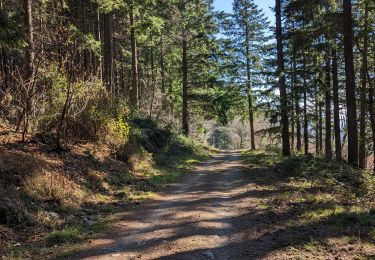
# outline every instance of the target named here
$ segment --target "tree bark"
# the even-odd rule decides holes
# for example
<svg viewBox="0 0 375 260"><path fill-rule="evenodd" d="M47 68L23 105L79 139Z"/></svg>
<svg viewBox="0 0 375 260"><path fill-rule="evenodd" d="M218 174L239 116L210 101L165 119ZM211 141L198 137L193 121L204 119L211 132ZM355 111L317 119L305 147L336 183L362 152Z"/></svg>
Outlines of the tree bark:
<svg viewBox="0 0 375 260"><path fill-rule="evenodd" d="M183 97L182 112L182 133L187 136L189 135L189 131L188 112L188 71L187 50L187 40L185 35L183 36L182 45L182 77L183 79L182 84L183 82L182 88L183 92L182 99Z"/></svg>
<svg viewBox="0 0 375 260"><path fill-rule="evenodd" d="M323 151L323 103L324 105L323 101L320 101L319 104L319 155L322 155Z"/></svg>
<svg viewBox="0 0 375 260"><path fill-rule="evenodd" d="M369 96L368 101L369 99L369 112L371 125L372 133L373 151L373 156L375 156L375 120L374 101L374 94L375 90L374 89L374 85L369 82L369 92L368 94ZM375 165L374 163L373 170L375 174ZM369 81L369 77L368 75L368 79Z"/></svg>
<svg viewBox="0 0 375 260"><path fill-rule="evenodd" d="M248 105L249 119L250 129L251 145L251 149L254 150L256 149L255 145L255 141L254 120L254 111L253 107L252 90L251 80L252 80L251 70L250 49L250 43L248 27L246 27L246 56L246 64L247 80L246 82L248 94Z"/></svg>
<svg viewBox="0 0 375 260"><path fill-rule="evenodd" d="M161 36L160 49L160 64L161 82L161 87L162 93L164 96L165 92L165 74L164 57L164 43L163 36Z"/></svg>
<svg viewBox="0 0 375 260"><path fill-rule="evenodd" d="M303 79L304 97L304 105L303 109L304 117L304 154L308 156L309 150L308 129L307 107L307 93L306 74L306 59L304 56L303 61Z"/></svg>
<svg viewBox="0 0 375 260"><path fill-rule="evenodd" d="M331 66L330 51L328 51L326 57L326 74L325 95L325 156L328 158L332 158L332 145L331 141L332 137L332 133L331 116L331 103L332 99L331 88Z"/></svg>
<svg viewBox="0 0 375 260"><path fill-rule="evenodd" d="M332 67L333 89L333 94L334 116L334 121L335 143L335 155L337 160L342 160L341 139L340 118L339 94L338 72L337 55L336 51L336 47L335 46L332 50Z"/></svg>
<svg viewBox="0 0 375 260"><path fill-rule="evenodd" d="M138 58L137 47L136 36L135 23L133 6L132 5L130 12L130 39L131 43L132 61L132 88L130 94L130 105L133 110L139 110L139 96L138 75Z"/></svg>
<svg viewBox="0 0 375 260"><path fill-rule="evenodd" d="M81 0L80 2L81 6L81 13L82 17L81 22L82 22L81 26L82 28L82 32L85 34L87 34L86 17L85 0ZM85 49L84 48L83 55L83 63L84 73L87 73L89 70L89 54L87 50Z"/></svg>
<svg viewBox="0 0 375 260"><path fill-rule="evenodd" d="M319 131L320 127L319 120L319 99L317 94L315 94L315 151L316 155L319 155L320 153L320 136Z"/></svg>
<svg viewBox="0 0 375 260"><path fill-rule="evenodd" d="M32 0L24 0L24 20L26 31L26 36L27 46L25 58L26 66L26 76L29 81L32 78L34 70L34 60L35 56L34 47L33 24L32 9Z"/></svg>
<svg viewBox="0 0 375 260"><path fill-rule="evenodd" d="M154 56L154 51L152 46L151 48L150 58L151 60L151 89L152 87L151 100L150 111L149 116L151 120L152 118L153 108L154 104L155 94L156 80L155 73Z"/></svg>
<svg viewBox="0 0 375 260"><path fill-rule="evenodd" d="M296 149L299 153L300 152L302 148L302 144L301 137L302 136L301 131L301 117L300 98L300 89L297 84L297 75L296 71L297 71L296 54L295 46L293 46L293 55L292 59L293 67L293 73L292 78L294 89L294 97L295 111L296 131Z"/></svg>
<svg viewBox="0 0 375 260"><path fill-rule="evenodd" d="M366 96L367 79L368 47L368 6L367 1L365 1L364 24L364 30L363 49L362 56L361 77L360 110L360 126L359 149L359 168L365 169L367 165L366 142L366 114L367 106L366 101L367 103ZM371 113L370 116L371 118Z"/></svg>
<svg viewBox="0 0 375 260"><path fill-rule="evenodd" d="M113 58L113 40L112 19L112 13L110 12L105 14L104 15L104 73L103 78L107 88L107 90L112 96L113 92L113 81L114 77Z"/></svg>
<svg viewBox="0 0 375 260"><path fill-rule="evenodd" d="M278 69L279 85L280 98L281 112L281 117L282 139L282 150L284 156L290 156L290 148L289 131L288 114L287 99L287 95L285 81L284 55L283 50L282 28L281 13L281 0L276 0L275 3L276 25L277 50Z"/></svg>
<svg viewBox="0 0 375 260"><path fill-rule="evenodd" d="M27 47L25 57L26 67L25 71L26 93L24 93L24 111L22 112L24 120L24 127L22 133L22 142L25 142L25 137L28 131L29 119L31 112L34 93L34 83L33 81L35 52L34 51L33 23L32 10L32 0L24 0L24 22L26 30L26 37Z"/></svg>
<svg viewBox="0 0 375 260"><path fill-rule="evenodd" d="M344 46L345 65L346 83L346 96L347 114L348 136L348 163L354 166L358 166L358 139L356 97L355 73L354 71L353 48L353 28L352 11L352 7L351 0L343 0L343 24Z"/></svg>
<svg viewBox="0 0 375 260"><path fill-rule="evenodd" d="M96 11L95 28L95 32L96 40L100 42L102 41L101 28L101 24L100 13L96 5ZM102 80L103 80L103 63L101 55L99 55L98 59L98 63L96 67L98 71L97 72L98 77ZM102 49L100 46L100 51L101 53ZM96 62L96 59L95 60Z"/></svg>

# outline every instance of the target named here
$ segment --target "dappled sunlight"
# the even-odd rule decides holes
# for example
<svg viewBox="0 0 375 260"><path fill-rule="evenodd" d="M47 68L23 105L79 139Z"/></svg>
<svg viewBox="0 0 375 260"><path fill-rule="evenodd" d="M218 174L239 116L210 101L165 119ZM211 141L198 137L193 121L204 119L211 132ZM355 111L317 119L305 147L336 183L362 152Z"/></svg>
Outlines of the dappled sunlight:
<svg viewBox="0 0 375 260"><path fill-rule="evenodd" d="M278 173L264 168L247 168L239 161L241 154L234 152L230 153L226 152L196 167L193 174L185 176L181 183L171 185L167 191L158 195L153 200L130 211L124 213L112 234L112 241L105 238L93 241L88 248L77 254L77 258L122 259L249 259L257 258L272 259L283 259L290 254L298 257L321 256L334 257L338 255L371 255L375 253L375 248L367 244L372 240L363 235L360 241L351 241L352 247L345 246L342 241L351 236L356 229L343 224L354 219L359 219L359 230L371 225L372 217L362 210L351 206L349 212L345 205L340 205L336 195L328 192L323 186L301 179L287 179ZM328 243L335 243L329 246L336 249L328 252Z"/></svg>

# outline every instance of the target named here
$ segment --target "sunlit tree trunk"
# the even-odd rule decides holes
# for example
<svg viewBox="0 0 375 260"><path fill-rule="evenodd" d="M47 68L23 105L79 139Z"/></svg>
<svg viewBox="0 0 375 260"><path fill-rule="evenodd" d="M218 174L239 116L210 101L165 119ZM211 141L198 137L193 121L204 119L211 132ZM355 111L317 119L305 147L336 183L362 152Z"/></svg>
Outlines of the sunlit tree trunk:
<svg viewBox="0 0 375 260"><path fill-rule="evenodd" d="M284 156L290 156L290 148L288 115L287 98L286 86L285 81L284 55L283 48L282 30L281 11L281 0L276 0L275 4L276 24L277 51L278 74L279 80L280 101L281 105L281 117L282 139L282 150Z"/></svg>
<svg viewBox="0 0 375 260"><path fill-rule="evenodd" d="M246 56L246 65L247 77L248 105L249 119L250 129L251 145L251 149L254 150L256 149L255 144L255 140L254 121L254 111L253 107L252 90L252 86L251 79L252 81L251 71L250 50L250 43L248 27L246 27Z"/></svg>
<svg viewBox="0 0 375 260"><path fill-rule="evenodd" d="M135 23L133 6L131 6L130 15L129 13L130 19L130 39L131 43L132 63L132 87L130 93L130 105L133 111L135 110L139 110L139 93L138 76L139 78L138 71L138 58L137 47L136 36Z"/></svg>

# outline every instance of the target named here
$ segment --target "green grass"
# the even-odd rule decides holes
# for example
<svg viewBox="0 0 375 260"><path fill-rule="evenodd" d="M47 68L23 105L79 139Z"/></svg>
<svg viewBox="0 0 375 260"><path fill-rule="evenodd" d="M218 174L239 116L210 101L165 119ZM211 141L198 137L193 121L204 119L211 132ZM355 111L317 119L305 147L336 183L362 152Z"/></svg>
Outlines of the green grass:
<svg viewBox="0 0 375 260"><path fill-rule="evenodd" d="M332 207L314 209L306 212L301 216L303 222L315 222L323 219L327 219L330 217L343 213L344 209L343 207L335 205L330 206Z"/></svg>
<svg viewBox="0 0 375 260"><path fill-rule="evenodd" d="M311 252L315 251L317 247L319 244L318 242L312 239L310 241L305 244L303 245L305 246L303 246L305 250Z"/></svg>
<svg viewBox="0 0 375 260"><path fill-rule="evenodd" d="M265 167L271 167L276 165L282 161L282 156L279 154L275 152L259 151L247 150L249 151L245 151L241 152L243 161L247 163L248 164L257 165Z"/></svg>
<svg viewBox="0 0 375 260"><path fill-rule="evenodd" d="M81 226L69 226L71 227L67 227L62 230L52 232L49 236L47 240L48 245L53 245L60 244L77 242L83 240L85 237L85 231L83 227Z"/></svg>
<svg viewBox="0 0 375 260"><path fill-rule="evenodd" d="M106 232L109 228L110 220L103 218L97 218L96 223L91 226L86 226L78 224L74 224L70 226L66 226L64 229L55 231L51 233L48 237L46 241L48 245L71 244L83 241L95 235Z"/></svg>
<svg viewBox="0 0 375 260"><path fill-rule="evenodd" d="M141 191L136 191L127 197L127 199L131 201L135 201L144 200L152 198L155 194L154 192L148 191L147 192Z"/></svg>

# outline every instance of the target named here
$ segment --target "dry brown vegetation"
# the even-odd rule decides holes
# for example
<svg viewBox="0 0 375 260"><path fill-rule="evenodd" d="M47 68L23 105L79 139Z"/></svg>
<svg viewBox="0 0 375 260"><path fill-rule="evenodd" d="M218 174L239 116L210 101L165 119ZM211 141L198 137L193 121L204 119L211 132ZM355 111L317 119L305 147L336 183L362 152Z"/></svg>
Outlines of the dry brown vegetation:
<svg viewBox="0 0 375 260"><path fill-rule="evenodd" d="M34 257L44 252L54 254L60 251L53 246L65 245L71 242L84 241L106 229L110 216L116 212L123 211L146 198L152 196L152 192L162 189L165 184L174 180L183 173L187 172L194 163L204 158L200 147L191 147L187 145L185 150L176 150L177 154L171 157L173 164L165 158L156 162L152 155L139 144L138 150L131 148L132 152L125 161L117 159L111 148L103 144L97 143L72 143L69 147L69 151L61 152L56 152L55 146L38 142L32 140L26 143L20 143L19 134L15 134L11 127L2 126L0 140L0 255L20 257L25 257L29 254Z"/></svg>

